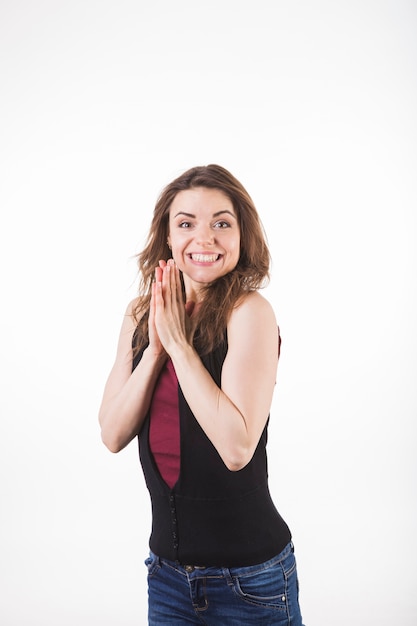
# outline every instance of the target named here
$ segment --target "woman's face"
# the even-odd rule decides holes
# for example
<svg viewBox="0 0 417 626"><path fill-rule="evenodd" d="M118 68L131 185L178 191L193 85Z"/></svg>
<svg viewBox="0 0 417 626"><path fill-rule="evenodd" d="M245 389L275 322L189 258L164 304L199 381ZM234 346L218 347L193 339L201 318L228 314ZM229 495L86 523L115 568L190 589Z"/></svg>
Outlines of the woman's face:
<svg viewBox="0 0 417 626"><path fill-rule="evenodd" d="M181 191L176 195L171 205L169 213L169 231L168 242L172 249L172 256L178 267L183 273L186 291L198 291L200 284L207 284L228 273L236 267L240 254L240 231L236 213L228 196L219 190L202 187L198 187L189 190Z"/></svg>

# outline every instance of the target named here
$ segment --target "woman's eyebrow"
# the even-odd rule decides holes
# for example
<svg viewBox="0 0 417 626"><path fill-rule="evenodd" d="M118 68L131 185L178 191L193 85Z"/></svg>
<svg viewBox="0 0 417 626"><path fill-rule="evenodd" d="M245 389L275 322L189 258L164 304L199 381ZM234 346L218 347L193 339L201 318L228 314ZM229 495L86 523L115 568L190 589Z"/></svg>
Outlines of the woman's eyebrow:
<svg viewBox="0 0 417 626"><path fill-rule="evenodd" d="M179 216L194 217L196 216L194 214L188 213L184 211L180 211L173 217L175 218Z"/></svg>
<svg viewBox="0 0 417 626"><path fill-rule="evenodd" d="M226 213L230 215L234 218L236 218L236 215L229 210L225 209L223 210L221 210L213 214L213 217L218 217L218 216L223 214Z"/></svg>
<svg viewBox="0 0 417 626"><path fill-rule="evenodd" d="M215 212L212 217L218 217L218 216L226 213L230 215L234 218L236 218L236 216L229 210L226 209ZM193 214L183 211L179 211L178 213L174 215L174 219L175 218L179 216L184 216L192 218L193 218L197 217Z"/></svg>

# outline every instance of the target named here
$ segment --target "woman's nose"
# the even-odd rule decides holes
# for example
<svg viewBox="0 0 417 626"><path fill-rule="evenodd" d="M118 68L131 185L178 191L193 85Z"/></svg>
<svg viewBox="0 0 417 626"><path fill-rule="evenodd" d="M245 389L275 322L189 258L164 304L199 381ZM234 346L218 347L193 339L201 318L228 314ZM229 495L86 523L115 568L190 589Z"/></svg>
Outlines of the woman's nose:
<svg viewBox="0 0 417 626"><path fill-rule="evenodd" d="M214 236L212 230L208 227L201 227L198 231L197 233L196 240L200 245L204 244L205 245L210 245L214 243Z"/></svg>

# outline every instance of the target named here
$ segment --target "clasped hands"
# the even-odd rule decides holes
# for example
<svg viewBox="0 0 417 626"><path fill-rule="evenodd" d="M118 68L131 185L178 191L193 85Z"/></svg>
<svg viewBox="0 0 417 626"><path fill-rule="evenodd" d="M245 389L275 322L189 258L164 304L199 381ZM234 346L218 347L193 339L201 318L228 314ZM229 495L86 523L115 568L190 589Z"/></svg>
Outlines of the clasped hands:
<svg viewBox="0 0 417 626"><path fill-rule="evenodd" d="M193 301L185 302L180 271L172 258L167 261L161 260L155 270L155 279L152 285L149 320L149 345L158 352L166 352L169 356L175 348L192 342L193 326L192 315L195 305Z"/></svg>

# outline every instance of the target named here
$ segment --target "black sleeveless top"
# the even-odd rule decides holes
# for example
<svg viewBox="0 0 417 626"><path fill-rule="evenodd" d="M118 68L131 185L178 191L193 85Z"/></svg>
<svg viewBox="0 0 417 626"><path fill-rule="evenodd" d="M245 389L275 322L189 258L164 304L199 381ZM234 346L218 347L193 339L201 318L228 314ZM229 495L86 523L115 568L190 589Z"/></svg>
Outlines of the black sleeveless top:
<svg viewBox="0 0 417 626"><path fill-rule="evenodd" d="M251 460L243 469L235 472L228 470L217 451L196 420L178 386L179 402L181 459L180 474L177 482L171 490L159 473L149 445L149 414L146 418L138 438L140 459L152 504L152 529L150 539L150 549L158 556L184 564L211 566L238 567L253 565L266 561L282 551L291 538L290 530L276 509L270 495L268 481L266 446L267 442L267 424ZM211 354L201 357L204 364L219 387L222 367L227 351L226 339ZM142 358L143 350L134 358L133 370Z"/></svg>

